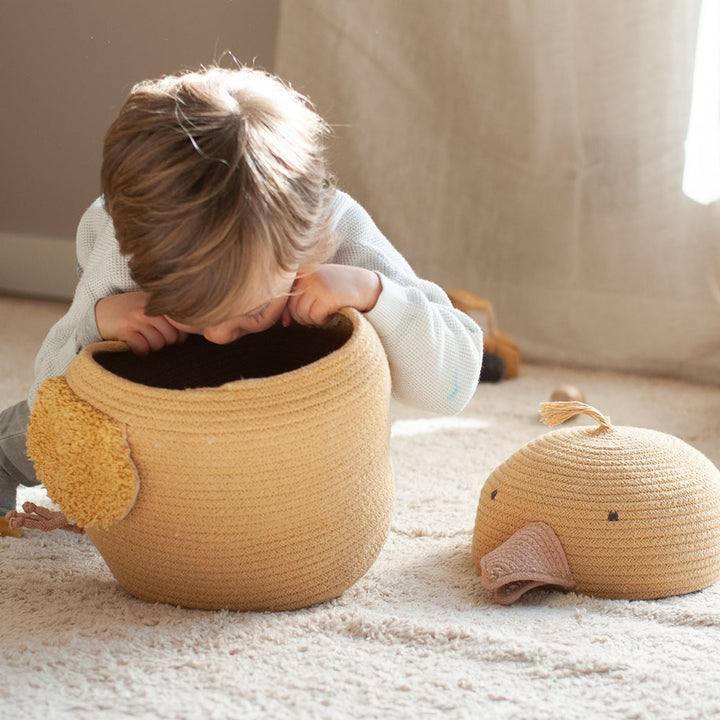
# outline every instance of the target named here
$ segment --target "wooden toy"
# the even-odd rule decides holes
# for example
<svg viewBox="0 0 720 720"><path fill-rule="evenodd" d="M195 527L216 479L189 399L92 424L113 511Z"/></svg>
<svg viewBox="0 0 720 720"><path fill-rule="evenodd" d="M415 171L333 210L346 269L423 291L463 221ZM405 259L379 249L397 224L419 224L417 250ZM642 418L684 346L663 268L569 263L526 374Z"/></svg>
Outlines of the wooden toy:
<svg viewBox="0 0 720 720"><path fill-rule="evenodd" d="M552 402L565 402L569 401L578 402L585 402L585 398L584 395L580 389L573 385L566 384L555 389L551 395L550 400Z"/></svg>

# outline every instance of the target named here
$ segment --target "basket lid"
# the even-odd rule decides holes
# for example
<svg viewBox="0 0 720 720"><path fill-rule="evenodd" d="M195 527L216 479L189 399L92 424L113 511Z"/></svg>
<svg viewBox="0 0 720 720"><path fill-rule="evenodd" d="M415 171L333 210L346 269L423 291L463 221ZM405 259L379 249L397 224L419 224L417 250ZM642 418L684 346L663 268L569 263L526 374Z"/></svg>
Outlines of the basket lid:
<svg viewBox="0 0 720 720"><path fill-rule="evenodd" d="M554 402L541 405L542 420L551 427L581 413L594 419L598 425L553 430L527 443L491 473L481 492L473 540L474 558L487 586L496 590L496 599L511 602L521 595L516 584L511 592L498 593L504 575L508 583L527 582L527 589L538 584L538 577L564 577L563 582L551 583L601 597L652 598L684 593L704 588L720 577L720 473L707 457L678 438L655 430L611 425L610 419L595 408L580 402ZM526 547L536 541L518 533L532 523L542 523L549 527L563 548L572 577L572 583L555 568L528 567ZM499 548L514 535L512 543Z"/></svg>

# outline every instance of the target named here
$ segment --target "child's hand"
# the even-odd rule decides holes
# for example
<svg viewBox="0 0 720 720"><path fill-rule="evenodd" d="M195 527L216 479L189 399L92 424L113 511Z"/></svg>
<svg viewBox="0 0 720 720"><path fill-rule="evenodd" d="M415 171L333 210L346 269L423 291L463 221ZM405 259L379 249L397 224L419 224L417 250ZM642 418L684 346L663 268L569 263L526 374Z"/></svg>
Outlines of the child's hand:
<svg viewBox="0 0 720 720"><path fill-rule="evenodd" d="M133 353L140 355L148 354L152 350L158 350L165 346L184 341L188 334L173 327L164 316L147 316L144 311L148 296L145 292L138 291L103 297L96 303L95 310L96 323L101 336L106 340L121 340L127 343Z"/></svg>
<svg viewBox="0 0 720 720"><path fill-rule="evenodd" d="M293 294L289 298L282 316L282 324L286 326L293 320L303 325L321 325L330 320L337 311L344 307L352 307L362 312L370 311L375 305L382 289L380 278L376 273L361 267L331 264L323 264L308 272L299 273L293 287Z"/></svg>

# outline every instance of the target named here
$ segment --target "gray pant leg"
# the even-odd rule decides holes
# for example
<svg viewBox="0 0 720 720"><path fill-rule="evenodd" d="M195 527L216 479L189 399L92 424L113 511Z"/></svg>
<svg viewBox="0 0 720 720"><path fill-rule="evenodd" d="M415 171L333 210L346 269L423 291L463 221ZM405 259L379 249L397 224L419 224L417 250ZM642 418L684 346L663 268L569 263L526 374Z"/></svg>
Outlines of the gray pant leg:
<svg viewBox="0 0 720 720"><path fill-rule="evenodd" d="M26 453L26 434L30 413L26 400L6 409L0 413L0 516L16 507L16 490L19 483L28 486L40 484L36 476L33 465Z"/></svg>

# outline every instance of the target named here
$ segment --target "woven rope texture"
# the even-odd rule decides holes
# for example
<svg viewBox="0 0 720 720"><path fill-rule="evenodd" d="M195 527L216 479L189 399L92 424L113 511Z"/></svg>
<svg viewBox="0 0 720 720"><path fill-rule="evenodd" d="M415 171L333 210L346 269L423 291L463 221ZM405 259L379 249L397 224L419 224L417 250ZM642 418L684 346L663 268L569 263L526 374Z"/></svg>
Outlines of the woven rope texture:
<svg viewBox="0 0 720 720"><path fill-rule="evenodd" d="M588 406L569 408L583 403L553 403L556 407L543 407L552 424L583 411L601 424L548 432L521 448L491 473L482 489L477 512L473 543L474 561L479 570L482 557L494 550L521 528L532 522L548 523L562 543L578 592L609 598L656 598L699 590L714 582L720 575L720 473L704 455L676 437L652 430L612 426L607 418Z"/></svg>
<svg viewBox="0 0 720 720"><path fill-rule="evenodd" d="M133 357L121 343L101 343L84 349L67 371L67 384L79 398L123 427L140 482L136 502L126 517L109 528L87 527L88 534L121 585L139 598L198 608L291 609L310 605L340 595L371 567L387 536L393 502L393 480L389 449L390 374L377 334L359 313L348 311L338 315L333 326L321 329L275 328L222 347L195 340L143 358Z"/></svg>

